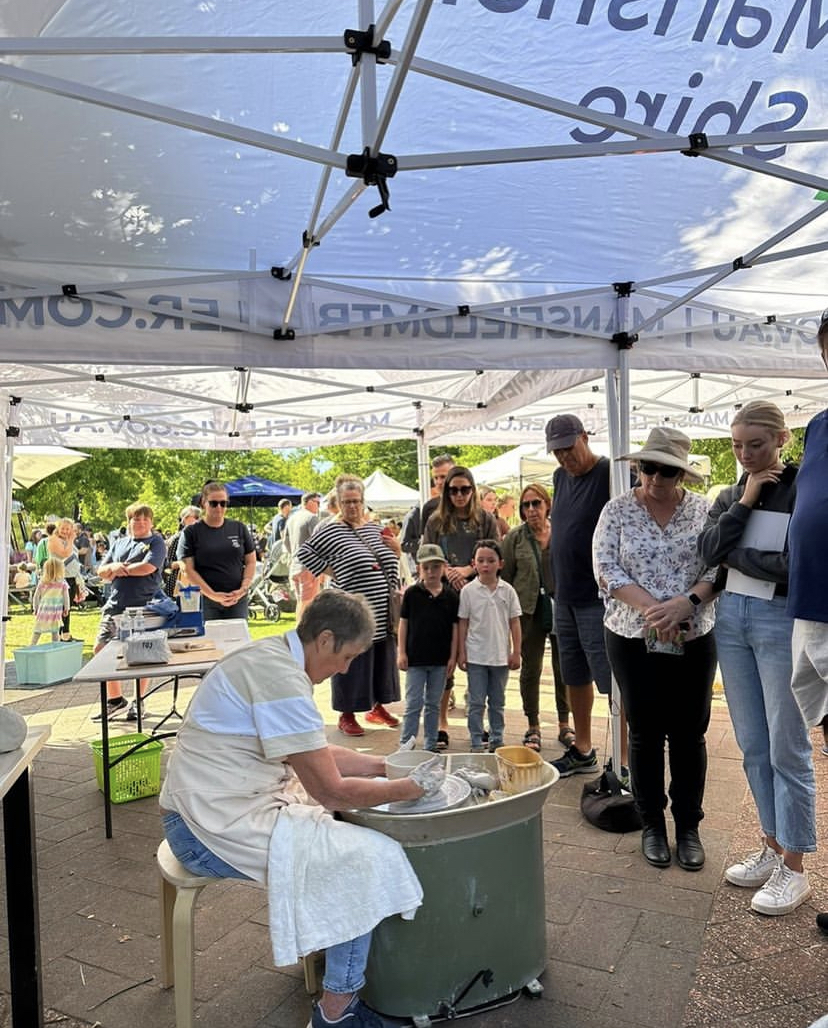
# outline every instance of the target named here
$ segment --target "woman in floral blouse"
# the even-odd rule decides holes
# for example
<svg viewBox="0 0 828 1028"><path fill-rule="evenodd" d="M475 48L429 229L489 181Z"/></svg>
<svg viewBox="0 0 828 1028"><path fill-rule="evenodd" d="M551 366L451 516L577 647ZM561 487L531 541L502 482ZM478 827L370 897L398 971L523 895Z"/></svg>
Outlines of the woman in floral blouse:
<svg viewBox="0 0 828 1028"><path fill-rule="evenodd" d="M715 569L706 569L697 554L697 538L705 523L709 506L704 497L686 490L682 482L701 480L688 463L690 439L674 428L653 428L642 450L618 459L636 459L641 484L607 503L599 519L593 539L594 574L606 603L604 622L608 657L620 689L630 729L630 766L636 803L643 822L642 851L649 864L663 868L672 862L665 824L664 745L668 741L671 809L675 824L678 864L687 871L701 870L705 857L699 835L707 762L705 734L709 722L716 654L713 636L714 610L711 604Z"/></svg>

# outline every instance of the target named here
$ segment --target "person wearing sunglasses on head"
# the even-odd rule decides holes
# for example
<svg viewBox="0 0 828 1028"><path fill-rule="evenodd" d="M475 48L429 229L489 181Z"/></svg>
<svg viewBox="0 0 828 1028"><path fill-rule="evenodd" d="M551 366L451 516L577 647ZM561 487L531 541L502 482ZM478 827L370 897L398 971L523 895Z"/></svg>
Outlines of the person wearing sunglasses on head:
<svg viewBox="0 0 828 1028"><path fill-rule="evenodd" d="M435 544L441 548L446 558L446 580L458 592L475 576L472 560L475 544L481 539L495 539L499 537L496 518L481 507L472 473L467 467L453 466L447 473L436 508L426 522L423 534L423 543ZM440 721L438 735L438 746L445 749L449 743L447 716L454 676L448 678L440 707Z"/></svg>
<svg viewBox="0 0 828 1028"><path fill-rule="evenodd" d="M697 552L698 537L706 523L709 505L705 498L684 488L684 481L703 481L689 463L690 439L675 428L656 427L640 451L617 459L637 461L640 484L608 502L599 518L593 538L593 571L606 604L604 620L607 655L622 695L630 732L630 768L635 802L643 823L642 853L649 864L665 868L671 861L665 818L665 741L669 747L670 796L677 846L677 864L686 871L699 871L706 858L697 828L702 819L707 762L705 734L709 723L716 662L713 597L716 568L707 568Z"/></svg>
<svg viewBox="0 0 828 1028"><path fill-rule="evenodd" d="M205 620L248 619L248 590L255 573L256 561L255 546L250 532L242 522L225 518L229 495L226 488L221 482L209 481L203 487L200 499L203 515L202 519L184 528L178 552L178 559L183 561L189 583L200 588L202 595L202 607Z"/></svg>

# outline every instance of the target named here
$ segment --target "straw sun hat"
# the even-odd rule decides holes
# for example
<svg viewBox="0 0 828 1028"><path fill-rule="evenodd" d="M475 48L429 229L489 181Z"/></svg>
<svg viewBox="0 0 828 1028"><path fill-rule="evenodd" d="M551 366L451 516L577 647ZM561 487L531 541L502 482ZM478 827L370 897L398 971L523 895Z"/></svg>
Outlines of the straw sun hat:
<svg viewBox="0 0 828 1028"><path fill-rule="evenodd" d="M663 465L682 468L688 481L703 482L703 476L693 469L689 462L691 439L675 428L659 426L652 429L643 447L639 451L618 457L617 460L650 461Z"/></svg>

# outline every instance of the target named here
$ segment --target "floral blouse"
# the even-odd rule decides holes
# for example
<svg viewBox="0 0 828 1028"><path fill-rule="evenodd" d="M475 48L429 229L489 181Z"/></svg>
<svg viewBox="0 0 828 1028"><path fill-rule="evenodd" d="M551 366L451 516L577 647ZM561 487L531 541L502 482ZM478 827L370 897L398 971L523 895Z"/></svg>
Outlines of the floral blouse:
<svg viewBox="0 0 828 1028"><path fill-rule="evenodd" d="M687 592L699 581L714 581L716 568L706 568L697 555L697 539L706 522L709 504L703 496L686 490L669 523L662 529L644 506L636 499L635 490L631 490L605 504L593 535L593 570L600 592L605 601L604 626L616 634L628 638L644 637L644 616L631 606L611 596L613 591L631 584L639 585L659 601ZM690 626L684 637L690 639L706 634L714 627L715 605L708 603L699 606L688 619Z"/></svg>

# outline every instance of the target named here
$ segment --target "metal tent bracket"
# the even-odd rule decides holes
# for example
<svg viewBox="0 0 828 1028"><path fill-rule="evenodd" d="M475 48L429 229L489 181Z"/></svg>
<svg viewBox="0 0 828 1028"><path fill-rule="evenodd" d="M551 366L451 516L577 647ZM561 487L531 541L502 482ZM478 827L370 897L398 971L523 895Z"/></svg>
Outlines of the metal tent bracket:
<svg viewBox="0 0 828 1028"><path fill-rule="evenodd" d="M372 54L380 64L388 60L391 55L391 45L389 41L383 40L375 44L374 39L375 25L371 24L366 31L352 30L346 30L343 35L344 44L346 49L351 55L352 65L356 66L360 61L363 54Z"/></svg>

